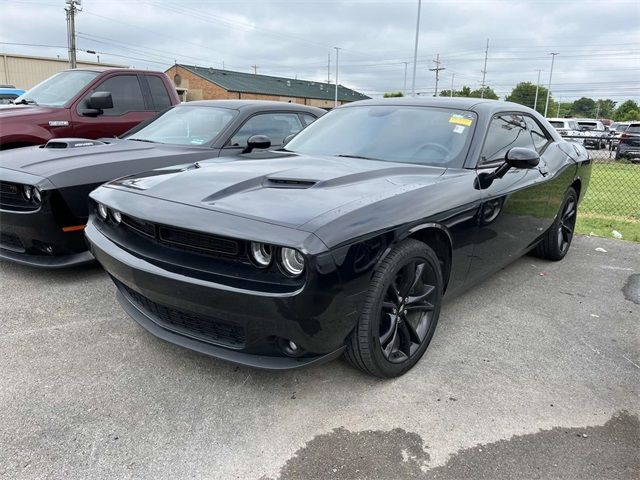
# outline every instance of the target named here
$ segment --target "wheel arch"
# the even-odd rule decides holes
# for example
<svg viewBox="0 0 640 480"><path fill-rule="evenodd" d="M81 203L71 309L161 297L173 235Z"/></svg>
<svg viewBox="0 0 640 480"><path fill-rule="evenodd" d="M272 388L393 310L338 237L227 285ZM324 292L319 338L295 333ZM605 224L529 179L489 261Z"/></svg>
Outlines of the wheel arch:
<svg viewBox="0 0 640 480"><path fill-rule="evenodd" d="M450 278L452 263L453 246L451 236L447 228L440 224L431 222L414 226L395 236L394 242L390 243L379 259L378 264L391 252L394 247L403 241L410 238L420 241L433 249L441 263L445 292Z"/></svg>

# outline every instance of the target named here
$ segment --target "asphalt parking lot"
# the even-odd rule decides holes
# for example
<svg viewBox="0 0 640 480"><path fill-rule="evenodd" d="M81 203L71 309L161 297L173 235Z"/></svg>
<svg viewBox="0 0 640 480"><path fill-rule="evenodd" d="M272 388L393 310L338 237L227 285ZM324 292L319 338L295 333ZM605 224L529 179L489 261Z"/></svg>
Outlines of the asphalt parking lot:
<svg viewBox="0 0 640 480"><path fill-rule="evenodd" d="M148 334L124 314L114 299L114 286L99 268L46 272L0 263L0 359L0 478L143 479L212 478L272 479L409 478L639 478L640 467L640 244L577 236L569 256L558 264L525 257L445 306L432 345L418 367L395 381L374 380L352 369L342 360L300 371L272 373L237 367L172 346Z"/></svg>

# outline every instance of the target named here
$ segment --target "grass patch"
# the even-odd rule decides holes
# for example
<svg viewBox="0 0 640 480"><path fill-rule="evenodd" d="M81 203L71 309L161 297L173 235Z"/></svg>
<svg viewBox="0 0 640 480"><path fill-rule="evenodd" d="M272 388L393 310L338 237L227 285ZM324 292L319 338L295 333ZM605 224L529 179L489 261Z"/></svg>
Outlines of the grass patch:
<svg viewBox="0 0 640 480"><path fill-rule="evenodd" d="M576 227L576 233L613 238L612 231L618 231L623 235L623 239L640 242L640 165L609 162L605 163L594 163L591 178L586 196L580 206Z"/></svg>

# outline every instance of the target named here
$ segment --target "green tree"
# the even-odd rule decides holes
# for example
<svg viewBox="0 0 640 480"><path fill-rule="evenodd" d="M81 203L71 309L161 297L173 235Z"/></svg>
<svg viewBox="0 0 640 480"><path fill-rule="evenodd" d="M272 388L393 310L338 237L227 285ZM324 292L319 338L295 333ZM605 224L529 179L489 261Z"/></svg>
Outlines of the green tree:
<svg viewBox="0 0 640 480"><path fill-rule="evenodd" d="M453 97L467 97L480 98L482 91L482 87L475 90L471 90L471 88L467 86L463 86L461 90L453 90ZM498 99L498 96L491 87L485 85L484 90L484 98L491 99ZM439 96L444 97L451 97L451 90L442 90L439 92Z"/></svg>
<svg viewBox="0 0 640 480"><path fill-rule="evenodd" d="M396 92L388 92L384 93L383 97L386 98L404 97L404 94L400 91Z"/></svg>
<svg viewBox="0 0 640 480"><path fill-rule="evenodd" d="M614 116L614 120L619 121L640 120L640 107L637 102L631 100L627 100L618 106L615 112Z"/></svg>
<svg viewBox="0 0 640 480"><path fill-rule="evenodd" d="M585 97L581 97L580 99L574 101L573 104L572 114L577 117L595 117L596 113L596 103L593 99Z"/></svg>
<svg viewBox="0 0 640 480"><path fill-rule="evenodd" d="M515 86L510 95L507 96L505 100L534 108L536 85L530 82L520 82ZM535 108L539 113L544 114L545 107L548 89L542 86L539 86L537 104ZM551 96L549 99L549 109L548 116L552 116L554 100Z"/></svg>
<svg viewBox="0 0 640 480"><path fill-rule="evenodd" d="M608 99L600 99L596 101L596 106L597 118L613 118L615 111L616 102L612 100Z"/></svg>
<svg viewBox="0 0 640 480"><path fill-rule="evenodd" d="M486 87L481 87L475 90L473 90L469 96L472 97L478 98L482 97L486 99L492 99L496 100L499 98L498 96L492 88L488 86L484 86ZM484 95L482 95L483 90L484 91Z"/></svg>

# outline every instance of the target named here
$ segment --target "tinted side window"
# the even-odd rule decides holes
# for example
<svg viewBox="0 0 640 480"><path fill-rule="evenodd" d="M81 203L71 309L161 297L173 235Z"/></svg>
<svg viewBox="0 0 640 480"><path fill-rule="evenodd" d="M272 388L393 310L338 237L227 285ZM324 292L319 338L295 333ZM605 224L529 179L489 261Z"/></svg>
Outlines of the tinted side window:
<svg viewBox="0 0 640 480"><path fill-rule="evenodd" d="M537 152L541 154L550 142L545 132L534 119L528 116L524 116L525 120L531 136L534 145Z"/></svg>
<svg viewBox="0 0 640 480"><path fill-rule="evenodd" d="M111 93L113 101L113 108L104 111L104 116L117 116L133 111L144 111L146 110L139 81L136 75L118 75L105 80L94 91L105 91Z"/></svg>
<svg viewBox="0 0 640 480"><path fill-rule="evenodd" d="M247 120L244 124L234 135L229 142L229 146L236 147L246 147L248 138L254 135L266 135L271 141L271 146L277 146L282 145L284 138L292 134L299 132L303 127L296 113L270 113L256 115Z"/></svg>
<svg viewBox="0 0 640 480"><path fill-rule="evenodd" d="M312 123L317 119L315 116L308 114L303 114L301 115L303 123L305 127Z"/></svg>
<svg viewBox="0 0 640 480"><path fill-rule="evenodd" d="M526 124L522 115L504 114L493 117L489 127L481 155L480 164L489 164L503 162L507 151L514 147L534 148L533 141Z"/></svg>
<svg viewBox="0 0 640 480"><path fill-rule="evenodd" d="M171 100L164 83L160 77L148 75L146 78L148 82L152 97L155 111L163 110L171 105Z"/></svg>

